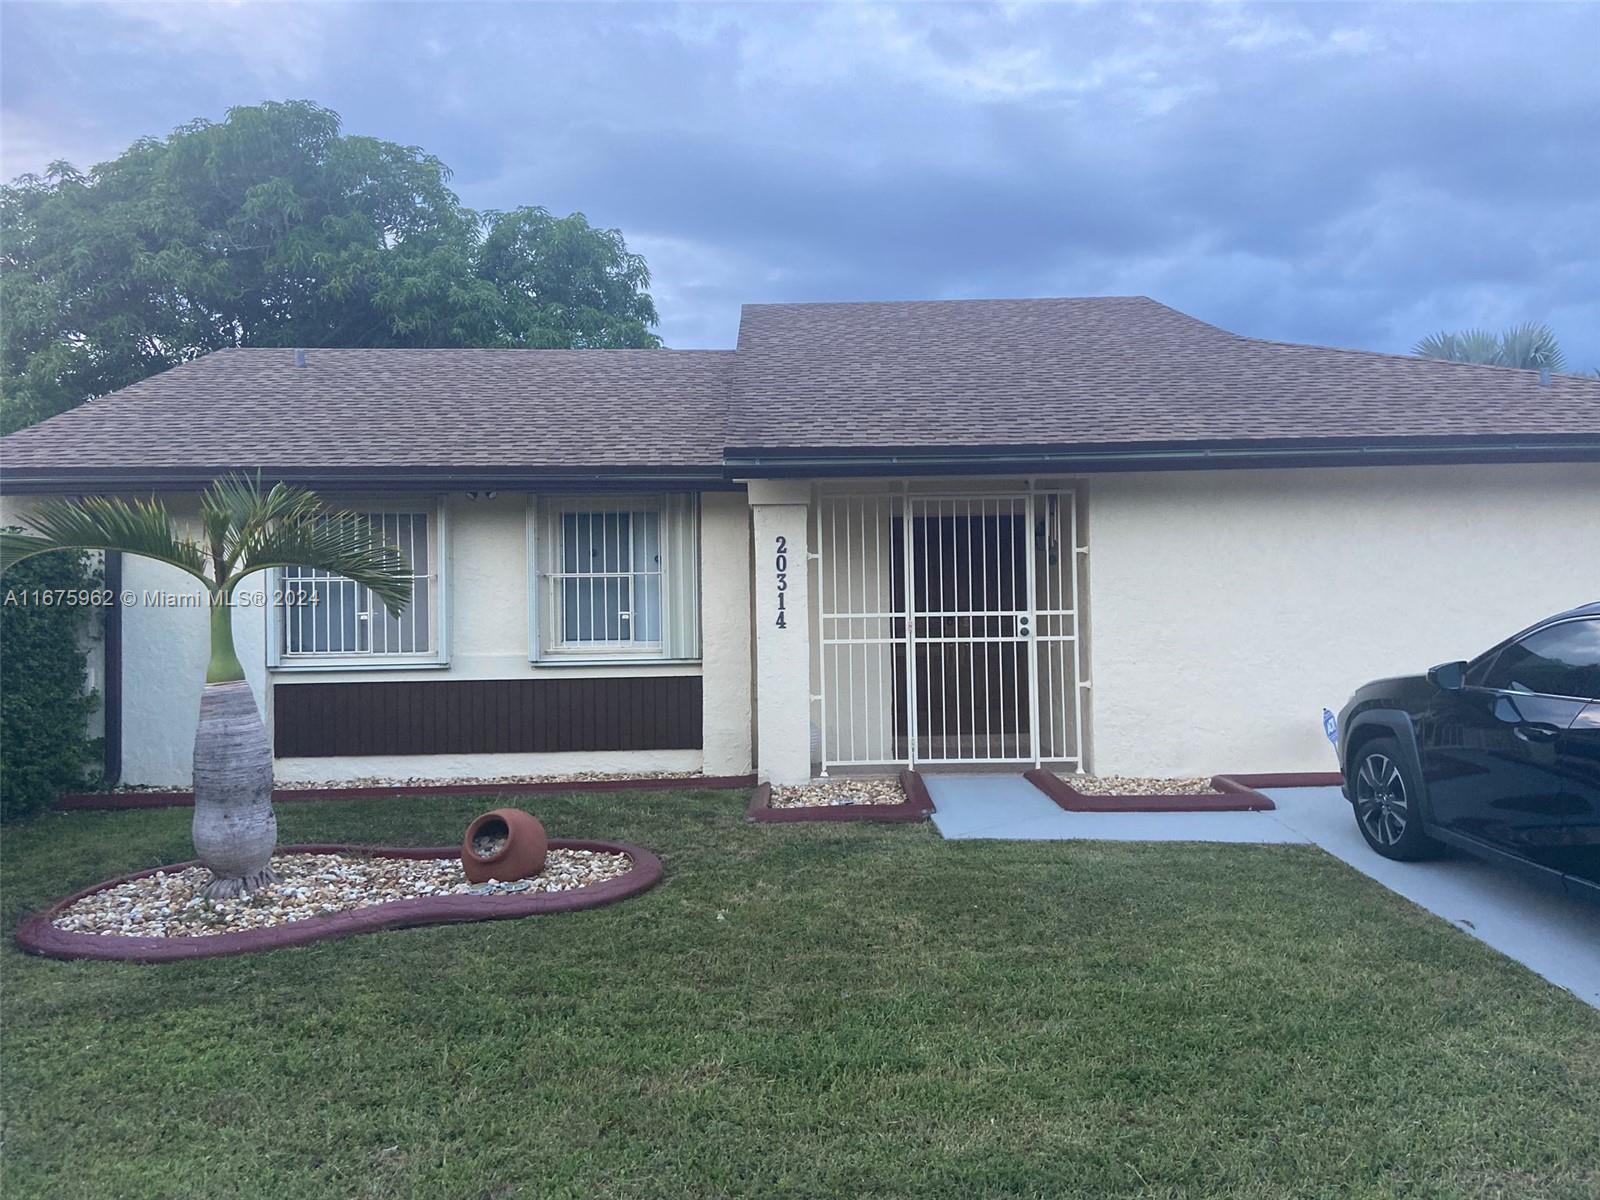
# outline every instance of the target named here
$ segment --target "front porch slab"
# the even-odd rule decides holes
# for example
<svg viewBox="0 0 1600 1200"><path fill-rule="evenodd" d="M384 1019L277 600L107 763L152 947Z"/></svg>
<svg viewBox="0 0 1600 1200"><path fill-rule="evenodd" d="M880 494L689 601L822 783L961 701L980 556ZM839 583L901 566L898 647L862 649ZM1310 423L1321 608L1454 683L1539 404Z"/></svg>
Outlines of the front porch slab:
<svg viewBox="0 0 1600 1200"><path fill-rule="evenodd" d="M1138 841L1200 841L1246 843L1293 843L1311 840L1262 812L1067 812L1021 775L983 774L979 775L926 775L925 781L935 806L933 821L944 837L1022 840L1080 839Z"/></svg>

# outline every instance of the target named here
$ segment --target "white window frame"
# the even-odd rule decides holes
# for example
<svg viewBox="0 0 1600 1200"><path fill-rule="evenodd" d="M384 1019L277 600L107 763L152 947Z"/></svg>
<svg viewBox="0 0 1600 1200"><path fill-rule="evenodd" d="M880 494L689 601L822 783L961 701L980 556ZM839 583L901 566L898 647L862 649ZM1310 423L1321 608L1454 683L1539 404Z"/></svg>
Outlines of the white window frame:
<svg viewBox="0 0 1600 1200"><path fill-rule="evenodd" d="M529 496L527 511L528 613L529 660L540 666L584 666L641 662L676 664L700 662L699 639L698 580L700 549L697 500L695 505L688 555L673 553L681 538L674 535L667 497L658 493L623 495L581 495ZM570 514L592 514L612 512L653 513L657 516L657 543L660 559L658 591L661 609L657 619L661 636L657 641L554 642L553 628L559 583L568 573L548 568L562 559L563 518ZM683 619L693 621L692 654L672 653L673 621ZM686 590L676 583L685 569L695 574L694 611L685 618L676 608ZM629 576L648 572L628 571Z"/></svg>
<svg viewBox="0 0 1600 1200"><path fill-rule="evenodd" d="M267 666L274 671L352 671L436 668L449 666L449 543L448 506L440 500L429 499L410 502L351 503L347 510L358 515L401 514L425 514L431 571L425 576L414 577L419 581L425 579L430 589L431 634L429 651L412 653L340 652L333 653L289 652L286 647L286 627L282 597L286 584L282 569L270 572L268 613Z"/></svg>

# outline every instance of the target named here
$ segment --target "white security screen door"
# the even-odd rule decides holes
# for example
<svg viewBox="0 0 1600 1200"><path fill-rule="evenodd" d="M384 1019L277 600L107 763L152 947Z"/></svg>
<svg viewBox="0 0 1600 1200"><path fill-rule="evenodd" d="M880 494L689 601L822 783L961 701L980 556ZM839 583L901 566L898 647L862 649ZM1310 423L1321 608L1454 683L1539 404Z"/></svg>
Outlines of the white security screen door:
<svg viewBox="0 0 1600 1200"><path fill-rule="evenodd" d="M909 531L909 606L912 614L907 649L911 658L912 758L922 762L977 763L1024 761L1035 758L1036 680L1032 641L1030 496L961 499L908 497L909 521L900 527Z"/></svg>
<svg viewBox="0 0 1600 1200"><path fill-rule="evenodd" d="M966 496L919 494L904 486L899 492L822 496L817 504L819 713L821 768L908 763L1080 763L1082 722L1075 497L1071 491L1036 491Z"/></svg>

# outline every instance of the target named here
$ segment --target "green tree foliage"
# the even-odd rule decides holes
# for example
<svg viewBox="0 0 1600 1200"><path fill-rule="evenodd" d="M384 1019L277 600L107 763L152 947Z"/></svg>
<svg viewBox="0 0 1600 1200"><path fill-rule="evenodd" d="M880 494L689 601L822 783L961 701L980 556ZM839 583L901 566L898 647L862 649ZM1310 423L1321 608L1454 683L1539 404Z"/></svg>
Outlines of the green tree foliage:
<svg viewBox="0 0 1600 1200"><path fill-rule="evenodd" d="M1421 339L1413 348L1413 353L1419 356L1462 362L1504 366L1525 369L1549 368L1553 371L1563 371L1565 360L1553 331L1545 324L1526 323L1509 328L1497 336L1480 328L1458 332L1440 332Z"/></svg>
<svg viewBox="0 0 1600 1200"><path fill-rule="evenodd" d="M0 607L0 819L8 821L43 810L64 791L86 784L97 762L101 744L88 737L86 723L98 703L94 694L83 692L86 663L84 640L100 610L83 605L33 603L38 592L79 592L98 587L99 577L84 554L55 554L27 560L6 575L0 598L8 597Z"/></svg>
<svg viewBox="0 0 1600 1200"><path fill-rule="evenodd" d="M653 347L659 345L647 266L615 230L593 229L581 213L559 218L540 208L478 213L460 206L443 162L417 148L341 133L337 114L306 101L230 109L224 122L193 121L164 139L146 139L84 175L64 162L0 188L0 304L7 314L0 342L0 426L7 432L227 345L308 346Z"/></svg>

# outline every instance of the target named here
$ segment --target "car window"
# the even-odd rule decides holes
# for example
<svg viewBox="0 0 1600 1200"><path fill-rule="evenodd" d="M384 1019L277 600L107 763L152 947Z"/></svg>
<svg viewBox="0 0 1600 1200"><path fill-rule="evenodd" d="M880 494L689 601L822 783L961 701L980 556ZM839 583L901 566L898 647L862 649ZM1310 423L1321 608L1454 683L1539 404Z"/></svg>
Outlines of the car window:
<svg viewBox="0 0 1600 1200"><path fill-rule="evenodd" d="M1494 689L1577 697L1587 699L1600 699L1600 620L1580 619L1549 626L1505 647L1494 659L1482 677L1481 686Z"/></svg>

